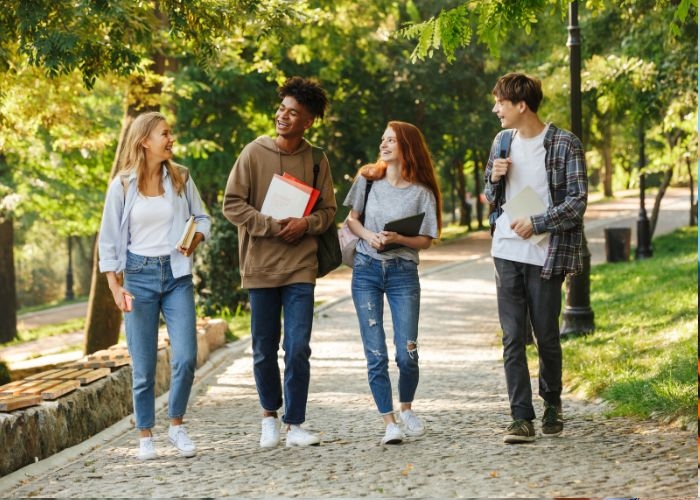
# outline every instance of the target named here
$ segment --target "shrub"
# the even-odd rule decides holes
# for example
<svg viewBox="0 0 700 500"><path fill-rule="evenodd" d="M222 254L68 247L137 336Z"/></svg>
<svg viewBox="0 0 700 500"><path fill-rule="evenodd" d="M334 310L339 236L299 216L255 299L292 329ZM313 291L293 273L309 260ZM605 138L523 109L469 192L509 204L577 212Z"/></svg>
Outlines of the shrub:
<svg viewBox="0 0 700 500"><path fill-rule="evenodd" d="M194 279L196 294L196 303L199 314L205 316L218 316L231 317L232 313L244 307L248 300L248 292L240 287L241 283L239 265L237 228L224 218L220 210L214 210L212 217L212 228L209 240L203 244L202 249L196 253L197 259L194 274Z"/></svg>

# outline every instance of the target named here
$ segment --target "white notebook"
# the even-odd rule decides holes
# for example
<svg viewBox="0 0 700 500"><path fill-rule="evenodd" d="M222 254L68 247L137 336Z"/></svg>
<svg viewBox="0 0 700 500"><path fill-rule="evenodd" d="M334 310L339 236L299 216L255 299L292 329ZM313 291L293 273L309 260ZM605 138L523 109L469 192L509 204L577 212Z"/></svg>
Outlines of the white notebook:
<svg viewBox="0 0 700 500"><path fill-rule="evenodd" d="M275 173L267 192L260 211L262 214L270 216L277 220L281 220L290 217L299 218L303 216L311 195L297 184L288 180Z"/></svg>
<svg viewBox="0 0 700 500"><path fill-rule="evenodd" d="M511 221L519 218L528 217L545 212L547 208L535 191L529 186L526 187L510 199L502 206L503 210L507 213ZM540 234L534 234L527 240L535 244L540 243L543 239L547 237L547 232Z"/></svg>

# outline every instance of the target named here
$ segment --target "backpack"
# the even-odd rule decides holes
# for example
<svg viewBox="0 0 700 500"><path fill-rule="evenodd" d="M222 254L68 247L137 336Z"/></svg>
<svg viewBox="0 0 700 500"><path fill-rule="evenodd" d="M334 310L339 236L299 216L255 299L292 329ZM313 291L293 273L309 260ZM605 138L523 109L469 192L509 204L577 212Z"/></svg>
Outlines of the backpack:
<svg viewBox="0 0 700 500"><path fill-rule="evenodd" d="M494 202L489 204L490 209L488 218L490 227L491 235L494 233L497 219L502 213L501 202L501 198L499 195ZM499 154L498 158L507 158L514 133L512 129L507 129L501 135L499 145Z"/></svg>
<svg viewBox="0 0 700 500"><path fill-rule="evenodd" d="M334 220L325 231L317 236L317 261L318 265L317 276L321 278L341 265L342 261L342 255L339 241L337 228ZM313 186L315 189L320 168L320 163L323 158L323 149L312 146L313 171L314 175L313 180ZM321 201L321 197L318 198L317 203Z"/></svg>

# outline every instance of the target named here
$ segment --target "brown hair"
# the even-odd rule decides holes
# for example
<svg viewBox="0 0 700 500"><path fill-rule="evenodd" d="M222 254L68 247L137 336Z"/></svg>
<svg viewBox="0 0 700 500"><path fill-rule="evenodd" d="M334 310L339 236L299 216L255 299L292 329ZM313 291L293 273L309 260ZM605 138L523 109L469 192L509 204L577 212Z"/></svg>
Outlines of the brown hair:
<svg viewBox="0 0 700 500"><path fill-rule="evenodd" d="M167 122L166 118L160 112L147 112L141 114L134 119L127 131L121 161L121 171L125 173L136 172L139 193L144 190L145 177L143 174L146 168L146 160L145 149L142 144L149 136L152 131L162 122ZM177 194L181 194L184 188L185 182L178 169L168 160L162 162L166 168L170 177L171 177L174 189Z"/></svg>
<svg viewBox="0 0 700 500"><path fill-rule="evenodd" d="M543 94L541 86L541 81L535 77L530 76L523 73L508 73L499 79L493 89L492 94L499 99L503 99L508 100L515 104L519 102L524 101L532 112L536 113L543 98Z"/></svg>
<svg viewBox="0 0 700 500"><path fill-rule="evenodd" d="M401 164L401 176L404 180L414 183L422 184L433 193L436 203L436 215L439 231L442 227L442 204L440 192L431 155L423 135L417 127L407 122L391 121L386 125L395 131ZM383 178L386 174L387 164L379 159L376 163L364 165L360 170L360 174L368 179L375 180Z"/></svg>

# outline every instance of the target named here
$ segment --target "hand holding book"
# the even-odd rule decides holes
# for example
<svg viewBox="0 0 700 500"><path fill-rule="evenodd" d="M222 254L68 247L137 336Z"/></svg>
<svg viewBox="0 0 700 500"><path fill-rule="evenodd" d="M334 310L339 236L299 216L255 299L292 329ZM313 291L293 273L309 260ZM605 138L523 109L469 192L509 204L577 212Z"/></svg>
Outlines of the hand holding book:
<svg viewBox="0 0 700 500"><path fill-rule="evenodd" d="M191 246L196 233L196 224L193 214L187 220L181 237L176 245L176 249L180 251L187 256L188 254L187 252Z"/></svg>

